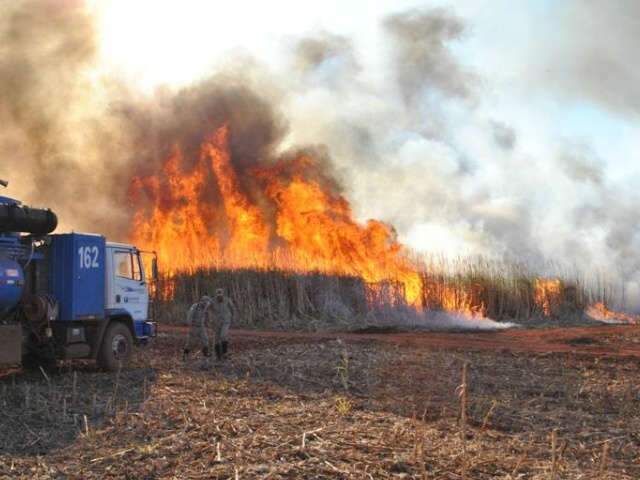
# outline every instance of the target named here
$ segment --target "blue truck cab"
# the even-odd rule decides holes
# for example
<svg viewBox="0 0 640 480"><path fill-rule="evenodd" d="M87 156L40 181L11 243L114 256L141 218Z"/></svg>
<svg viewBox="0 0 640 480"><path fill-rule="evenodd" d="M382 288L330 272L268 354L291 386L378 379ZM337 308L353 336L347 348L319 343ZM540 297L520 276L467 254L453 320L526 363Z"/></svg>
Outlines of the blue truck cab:
<svg viewBox="0 0 640 480"><path fill-rule="evenodd" d="M57 219L51 211L22 206L20 202L0 196L0 364L19 364L24 357L48 360L83 358L96 360L100 366L113 371L127 365L134 346L145 344L156 335L156 325L150 317L150 294L149 281L157 276L156 262L153 257L151 275L146 275L142 254L135 246L109 242L101 235L78 233L51 234L57 225Z"/></svg>
<svg viewBox="0 0 640 480"><path fill-rule="evenodd" d="M149 306L150 298L148 284L140 251L131 245L107 242L103 236L77 233L48 235L42 258L49 260L49 290L58 303L58 316L52 332L58 340L58 345L65 345L63 358L86 357L96 358L103 367L113 369L129 359L133 344L143 344L156 335L156 324L149 319Z"/></svg>

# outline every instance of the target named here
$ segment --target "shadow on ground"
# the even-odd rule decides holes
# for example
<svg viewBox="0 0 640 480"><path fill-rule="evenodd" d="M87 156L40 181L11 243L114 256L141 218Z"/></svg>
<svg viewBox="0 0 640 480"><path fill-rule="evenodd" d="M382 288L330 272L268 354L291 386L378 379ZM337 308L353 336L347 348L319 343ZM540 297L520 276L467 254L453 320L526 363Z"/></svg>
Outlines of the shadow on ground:
<svg viewBox="0 0 640 480"><path fill-rule="evenodd" d="M139 362L129 369L114 373L99 371L92 362L67 364L61 367L44 371L33 369L17 371L0 379L0 455L43 455L54 449L62 449L71 444L79 437L100 426L104 420L124 409L134 412L143 403L156 379L155 369Z"/></svg>

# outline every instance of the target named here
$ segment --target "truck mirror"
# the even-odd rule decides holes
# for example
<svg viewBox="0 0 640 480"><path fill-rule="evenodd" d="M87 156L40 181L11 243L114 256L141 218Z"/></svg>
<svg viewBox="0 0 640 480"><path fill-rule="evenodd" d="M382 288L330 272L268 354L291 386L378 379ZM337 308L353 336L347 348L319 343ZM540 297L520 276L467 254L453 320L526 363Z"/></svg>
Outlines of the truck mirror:
<svg viewBox="0 0 640 480"><path fill-rule="evenodd" d="M157 281L159 276L158 271L158 267L157 258L153 258L151 268L152 266L152 276L154 281Z"/></svg>

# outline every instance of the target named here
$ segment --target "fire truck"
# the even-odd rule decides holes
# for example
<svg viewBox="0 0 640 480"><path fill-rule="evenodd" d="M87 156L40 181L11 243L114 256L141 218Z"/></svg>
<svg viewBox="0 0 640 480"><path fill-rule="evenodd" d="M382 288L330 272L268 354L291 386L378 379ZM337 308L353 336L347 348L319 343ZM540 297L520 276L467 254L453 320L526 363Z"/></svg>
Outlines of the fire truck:
<svg viewBox="0 0 640 480"><path fill-rule="evenodd" d="M0 196L0 365L5 366L31 362L42 364L69 359L94 359L103 369L114 370L124 367L130 359L134 346L147 344L156 334L156 324L150 318L150 283L157 278L157 260L154 252L143 252L131 245L109 242L101 235L74 232L54 234L58 223L57 215L49 209L31 208L12 198ZM143 255L150 255L150 275L146 275ZM8 183L0 179L0 185L7 187Z"/></svg>

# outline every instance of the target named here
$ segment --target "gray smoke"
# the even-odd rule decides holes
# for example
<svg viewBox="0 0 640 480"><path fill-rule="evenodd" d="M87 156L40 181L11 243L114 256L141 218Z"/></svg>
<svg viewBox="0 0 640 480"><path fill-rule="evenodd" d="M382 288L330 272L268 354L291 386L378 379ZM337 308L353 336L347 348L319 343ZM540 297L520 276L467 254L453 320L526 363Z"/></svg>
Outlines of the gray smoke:
<svg viewBox="0 0 640 480"><path fill-rule="evenodd" d="M635 0L601 1L590 0L578 0L559 4L559 17L553 23L553 31L547 33L546 45L553 46L544 50L539 63L532 63L534 69L530 74L541 87L556 89L561 95L594 102L606 108L625 113L639 114L640 110L640 65L637 60L637 52L640 45L640 3Z"/></svg>
<svg viewBox="0 0 640 480"><path fill-rule="evenodd" d="M335 76L335 70L343 70L343 73L351 75L357 72L360 68L356 59L352 44L349 38L327 32L322 32L300 39L294 44L293 51L293 64L296 69L304 74L312 74L323 68L327 68L334 71L330 72Z"/></svg>
<svg viewBox="0 0 640 480"><path fill-rule="evenodd" d="M118 112L122 123L133 140L133 153L126 163L140 174L155 173L161 159L166 159L175 145L181 147L190 168L198 159L200 147L204 139L223 124L227 124L233 133L230 139L230 147L235 166L242 171L272 158L274 147L279 144L287 128L285 120L276 114L271 103L258 95L241 80L225 76L214 77L173 94L155 97L147 101L131 100L121 105Z"/></svg>
<svg viewBox="0 0 640 480"><path fill-rule="evenodd" d="M426 91L437 91L449 96L465 98L472 93L472 76L465 71L451 53L448 44L462 37L465 25L462 20L445 9L435 9L433 10L413 10L391 16L385 19L384 26L391 39L395 54L394 60L397 80L406 102L410 102Z"/></svg>
<svg viewBox="0 0 640 480"><path fill-rule="evenodd" d="M559 157L559 163L565 174L571 179L577 182L590 183L596 186L602 186L604 181L604 175L602 162L595 155L586 145L576 144L575 143L566 146L564 150Z"/></svg>
<svg viewBox="0 0 640 480"><path fill-rule="evenodd" d="M505 150L509 151L513 150L516 144L517 138L515 130L507 125L501 122L495 121L491 121L490 125L493 131L494 140L498 146Z"/></svg>
<svg viewBox="0 0 640 480"><path fill-rule="evenodd" d="M41 205L55 207L65 215L60 218L73 218L82 226L94 225L88 219L88 209L93 209L93 217L100 217L100 209L105 206L99 197L89 205L86 199L105 188L100 179L104 169L95 159L94 127L97 123L94 89L88 75L96 50L96 42L93 20L80 2L59 2L51 0L18 0L0 3L0 125L0 148L2 175L11 181L9 194L22 195L21 199Z"/></svg>

